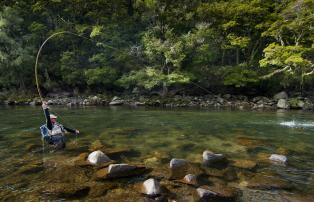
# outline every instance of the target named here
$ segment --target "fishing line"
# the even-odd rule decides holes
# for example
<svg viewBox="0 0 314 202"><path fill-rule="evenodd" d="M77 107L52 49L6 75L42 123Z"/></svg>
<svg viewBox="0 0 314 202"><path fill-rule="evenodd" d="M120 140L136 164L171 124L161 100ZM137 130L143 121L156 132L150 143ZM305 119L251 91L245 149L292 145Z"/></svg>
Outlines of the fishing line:
<svg viewBox="0 0 314 202"><path fill-rule="evenodd" d="M37 53L35 64L35 68L34 66L35 72L35 80L38 93L42 103L44 101L41 90L40 89L38 75L38 63L41 52L46 43L51 39L59 35L64 34L68 34L72 35L88 40L97 44L97 43L100 44L105 47L115 50L117 50L117 49L111 46L105 44L101 42L95 41L91 39L69 31L60 31L62 32L58 32L51 35L42 43Z"/></svg>

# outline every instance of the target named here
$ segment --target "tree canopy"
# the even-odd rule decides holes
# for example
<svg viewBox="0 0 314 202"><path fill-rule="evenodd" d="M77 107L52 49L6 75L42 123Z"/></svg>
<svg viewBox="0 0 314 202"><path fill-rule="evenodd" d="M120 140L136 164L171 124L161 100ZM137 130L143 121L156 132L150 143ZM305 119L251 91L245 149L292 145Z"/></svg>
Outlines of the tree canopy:
<svg viewBox="0 0 314 202"><path fill-rule="evenodd" d="M167 96L169 89L184 88L187 93L192 93L191 88L196 83L206 89L217 92L230 89L241 91L248 89L269 91L287 88L294 90L312 90L314 70L314 0L186 0L179 1L169 0L118 0L114 1L104 0L23 0L11 1L5 0L0 2L0 90L30 90L35 85L33 76L36 51L44 40L52 34L59 31L69 31L85 37L81 38L71 35L61 35L51 40L45 47L40 58L40 78L42 86L46 91L75 90L93 92L125 91L130 93L135 88L148 92L156 90Z"/></svg>

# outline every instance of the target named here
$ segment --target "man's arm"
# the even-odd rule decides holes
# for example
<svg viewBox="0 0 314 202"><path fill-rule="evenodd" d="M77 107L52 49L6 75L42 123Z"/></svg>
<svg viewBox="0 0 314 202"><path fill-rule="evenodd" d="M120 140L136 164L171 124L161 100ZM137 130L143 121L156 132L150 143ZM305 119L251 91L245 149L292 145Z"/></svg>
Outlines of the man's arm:
<svg viewBox="0 0 314 202"><path fill-rule="evenodd" d="M50 119L50 115L48 106L46 102L43 102L42 107L43 108L46 120L46 124L48 129L51 130L52 130L52 123Z"/></svg>
<svg viewBox="0 0 314 202"><path fill-rule="evenodd" d="M75 134L79 134L80 133L79 130L73 129L63 126L64 129L68 132Z"/></svg>

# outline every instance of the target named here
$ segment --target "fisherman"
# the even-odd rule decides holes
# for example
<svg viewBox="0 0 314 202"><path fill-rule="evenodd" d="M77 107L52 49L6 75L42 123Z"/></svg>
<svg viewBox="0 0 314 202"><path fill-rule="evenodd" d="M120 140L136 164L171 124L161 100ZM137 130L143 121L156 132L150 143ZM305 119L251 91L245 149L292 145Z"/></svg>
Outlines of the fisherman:
<svg viewBox="0 0 314 202"><path fill-rule="evenodd" d="M42 125L40 128L43 140L54 147L56 149L61 149L65 148L66 144L65 141L65 132L69 132L78 135L79 131L75 129L71 129L64 126L60 124L56 121L58 117L54 115L49 113L49 108L47 104L47 102L43 102L42 105L46 119L46 124Z"/></svg>

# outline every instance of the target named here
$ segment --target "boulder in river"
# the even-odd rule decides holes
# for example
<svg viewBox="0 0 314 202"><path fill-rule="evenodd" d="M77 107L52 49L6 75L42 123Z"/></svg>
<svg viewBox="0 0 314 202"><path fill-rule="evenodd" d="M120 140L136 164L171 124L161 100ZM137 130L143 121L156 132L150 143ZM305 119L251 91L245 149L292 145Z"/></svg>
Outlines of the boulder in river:
<svg viewBox="0 0 314 202"><path fill-rule="evenodd" d="M222 154L216 154L210 151L206 150L205 152L204 150L202 157L203 155L203 163L205 166L212 167L225 167L227 164L228 163L226 157Z"/></svg>
<svg viewBox="0 0 314 202"><path fill-rule="evenodd" d="M110 164L108 168L104 168L97 171L96 176L98 178L103 178L105 179L114 178L129 177L143 174L149 170L145 167L141 166L137 166L125 164Z"/></svg>
<svg viewBox="0 0 314 202"><path fill-rule="evenodd" d="M273 161L274 162L285 164L287 161L287 157L283 155L276 154L272 154L269 158L269 160Z"/></svg>
<svg viewBox="0 0 314 202"><path fill-rule="evenodd" d="M189 165L187 161L183 159L175 159L175 158L170 161L170 175L169 179L182 179L187 173Z"/></svg>
<svg viewBox="0 0 314 202"><path fill-rule="evenodd" d="M289 102L285 99L279 99L277 103L277 108L282 109L289 109L290 107Z"/></svg>
<svg viewBox="0 0 314 202"><path fill-rule="evenodd" d="M197 176L193 174L189 174L185 175L182 182L186 184L197 186L198 185Z"/></svg>
<svg viewBox="0 0 314 202"><path fill-rule="evenodd" d="M98 150L99 151L95 151L89 154L88 159L87 159L89 163L91 163L93 165L98 165L104 163L110 162L111 160L108 156L103 153L102 151Z"/></svg>
<svg viewBox="0 0 314 202"><path fill-rule="evenodd" d="M161 194L161 189L160 185L158 181L152 178L149 179L145 181L144 180L143 187L143 193L149 196L156 196L160 194Z"/></svg>
<svg viewBox="0 0 314 202"><path fill-rule="evenodd" d="M183 159L179 159L173 158L170 162L170 168L172 169L176 169L187 166L188 162L187 161Z"/></svg>

